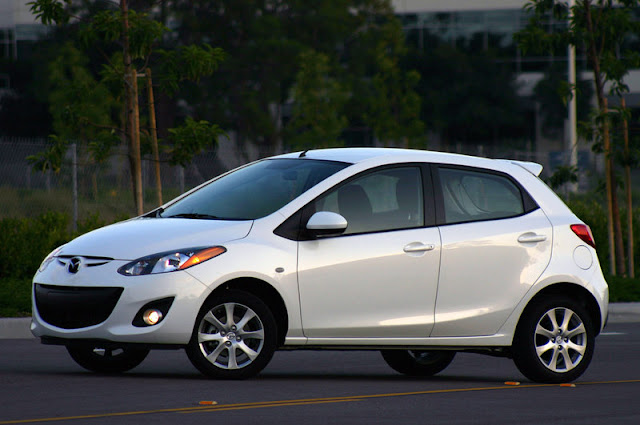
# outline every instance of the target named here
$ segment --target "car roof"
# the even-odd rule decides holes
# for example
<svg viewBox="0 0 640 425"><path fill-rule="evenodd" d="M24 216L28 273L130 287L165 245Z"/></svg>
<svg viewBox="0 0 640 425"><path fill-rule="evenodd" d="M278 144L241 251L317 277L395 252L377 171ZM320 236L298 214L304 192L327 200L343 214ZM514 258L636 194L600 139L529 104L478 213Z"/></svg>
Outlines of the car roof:
<svg viewBox="0 0 640 425"><path fill-rule="evenodd" d="M275 158L304 158L344 162L353 164L371 161L382 163L403 162L417 161L456 164L486 168L499 169L508 164L515 164L525 169L534 175L538 176L542 170L542 166L536 163L523 161L509 160L499 160L452 153L434 151L411 149L387 148L356 147L352 148L334 148L309 150L280 155Z"/></svg>

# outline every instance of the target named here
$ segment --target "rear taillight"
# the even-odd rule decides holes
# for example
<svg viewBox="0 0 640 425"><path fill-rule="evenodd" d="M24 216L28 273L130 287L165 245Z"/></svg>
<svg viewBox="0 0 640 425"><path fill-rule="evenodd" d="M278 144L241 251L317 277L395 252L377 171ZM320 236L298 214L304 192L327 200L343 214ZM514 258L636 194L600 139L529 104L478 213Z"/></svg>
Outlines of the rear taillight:
<svg viewBox="0 0 640 425"><path fill-rule="evenodd" d="M575 224L570 226L571 230L582 240L589 245L595 248L595 242L591 230L589 226L585 224Z"/></svg>

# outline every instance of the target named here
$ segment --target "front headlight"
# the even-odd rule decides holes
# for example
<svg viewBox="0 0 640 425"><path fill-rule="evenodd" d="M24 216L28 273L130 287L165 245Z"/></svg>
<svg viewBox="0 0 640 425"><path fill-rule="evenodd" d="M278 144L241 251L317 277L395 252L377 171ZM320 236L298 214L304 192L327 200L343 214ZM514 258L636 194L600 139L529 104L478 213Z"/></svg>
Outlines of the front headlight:
<svg viewBox="0 0 640 425"><path fill-rule="evenodd" d="M38 270L38 272L42 272L56 257L59 252L61 251L64 246L65 245L63 245L50 252L47 256L42 262Z"/></svg>
<svg viewBox="0 0 640 425"><path fill-rule="evenodd" d="M190 248L164 252L140 258L124 265L118 269L118 273L127 276L135 276L151 274L171 272L188 268L208 260L226 252L226 248L218 245L213 247L206 247Z"/></svg>

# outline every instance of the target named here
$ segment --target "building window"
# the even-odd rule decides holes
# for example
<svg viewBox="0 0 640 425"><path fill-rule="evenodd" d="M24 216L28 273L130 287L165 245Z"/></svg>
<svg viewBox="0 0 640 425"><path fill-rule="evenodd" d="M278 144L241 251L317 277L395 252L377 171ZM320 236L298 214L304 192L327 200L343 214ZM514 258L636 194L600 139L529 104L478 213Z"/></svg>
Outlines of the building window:
<svg viewBox="0 0 640 425"><path fill-rule="evenodd" d="M9 29L0 29L0 58L6 58L10 59L14 58L14 45L15 47L14 38L14 34L13 30Z"/></svg>

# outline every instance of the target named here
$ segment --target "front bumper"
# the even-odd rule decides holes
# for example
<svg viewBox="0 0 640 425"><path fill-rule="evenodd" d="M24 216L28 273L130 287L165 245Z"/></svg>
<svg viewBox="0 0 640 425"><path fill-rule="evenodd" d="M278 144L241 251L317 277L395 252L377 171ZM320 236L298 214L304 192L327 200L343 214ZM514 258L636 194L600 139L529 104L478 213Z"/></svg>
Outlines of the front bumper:
<svg viewBox="0 0 640 425"><path fill-rule="evenodd" d="M101 266L80 268L77 273L70 273L65 265L55 260L35 276L32 298L33 306L33 318L31 330L36 337L69 340L99 340L126 343L184 345L189 341L199 309L211 290L186 271L140 276L123 276L116 272L126 261L113 260ZM169 309L161 322L153 326L143 326L133 324L139 311L151 302L169 298L174 299Z"/></svg>

